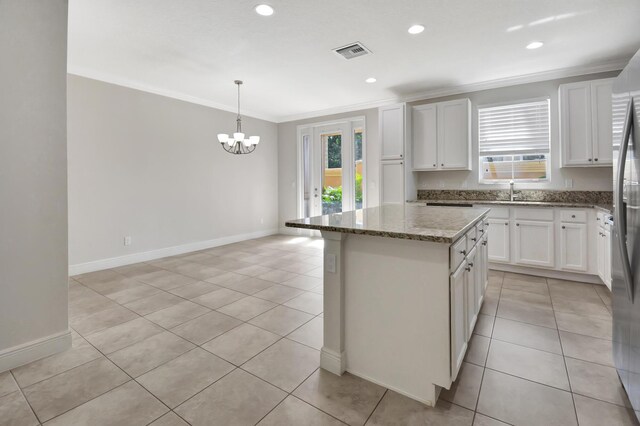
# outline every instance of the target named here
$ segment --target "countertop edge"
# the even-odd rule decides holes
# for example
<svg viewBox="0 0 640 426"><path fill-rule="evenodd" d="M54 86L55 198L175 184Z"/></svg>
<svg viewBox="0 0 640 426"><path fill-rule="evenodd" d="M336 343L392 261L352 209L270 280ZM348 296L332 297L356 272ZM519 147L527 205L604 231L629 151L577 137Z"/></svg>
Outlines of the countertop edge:
<svg viewBox="0 0 640 426"><path fill-rule="evenodd" d="M610 214L612 214L612 209L610 206L588 203L553 202L535 201L520 201L486 200L411 200L406 202L409 204L422 204L431 203L431 206L436 206L439 204L464 204L498 206L513 206L534 207L579 208L591 208L601 210Z"/></svg>
<svg viewBox="0 0 640 426"><path fill-rule="evenodd" d="M379 230L361 229L342 227L327 225L317 225L286 221L284 227L303 229L342 233L358 235L365 235L390 238L450 244L455 242L464 235L480 220L487 217L490 209L484 209L484 211L478 215L460 230L450 237L445 236L427 235L416 233L396 232Z"/></svg>

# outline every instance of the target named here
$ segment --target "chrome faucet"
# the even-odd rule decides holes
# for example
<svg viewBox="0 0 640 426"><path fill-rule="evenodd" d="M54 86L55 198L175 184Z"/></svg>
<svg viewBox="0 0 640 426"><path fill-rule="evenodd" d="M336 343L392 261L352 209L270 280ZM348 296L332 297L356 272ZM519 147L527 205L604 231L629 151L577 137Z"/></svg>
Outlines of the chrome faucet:
<svg viewBox="0 0 640 426"><path fill-rule="evenodd" d="M514 181L512 180L511 179L509 184L510 186L510 201L512 202L514 201L516 197L514 195Z"/></svg>

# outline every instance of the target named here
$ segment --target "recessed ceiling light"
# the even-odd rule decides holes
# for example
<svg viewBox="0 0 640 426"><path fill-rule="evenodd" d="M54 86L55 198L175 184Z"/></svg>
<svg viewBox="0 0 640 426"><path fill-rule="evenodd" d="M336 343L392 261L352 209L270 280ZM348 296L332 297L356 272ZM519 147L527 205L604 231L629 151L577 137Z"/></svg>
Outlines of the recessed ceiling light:
<svg viewBox="0 0 640 426"><path fill-rule="evenodd" d="M372 77L370 77L365 80L366 83L375 83L377 81L376 78Z"/></svg>
<svg viewBox="0 0 640 426"><path fill-rule="evenodd" d="M423 25L417 24L416 25L412 25L408 30L409 33L413 35L422 33L423 32L425 28Z"/></svg>
<svg viewBox="0 0 640 426"><path fill-rule="evenodd" d="M257 14L264 16L269 16L273 15L274 11L274 9L270 6L266 4L260 4L255 7L255 10Z"/></svg>
<svg viewBox="0 0 640 426"><path fill-rule="evenodd" d="M543 46L544 43L539 41L535 41L530 43L526 46L526 48L531 50L533 49L537 49Z"/></svg>

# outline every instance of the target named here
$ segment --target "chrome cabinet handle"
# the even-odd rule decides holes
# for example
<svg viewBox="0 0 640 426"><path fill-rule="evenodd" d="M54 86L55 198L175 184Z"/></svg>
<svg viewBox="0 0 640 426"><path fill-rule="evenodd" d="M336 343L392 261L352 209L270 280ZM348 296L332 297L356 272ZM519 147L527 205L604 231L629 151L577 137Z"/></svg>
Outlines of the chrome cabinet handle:
<svg viewBox="0 0 640 426"><path fill-rule="evenodd" d="M508 222L505 222L505 226L508 226Z"/></svg>
<svg viewBox="0 0 640 426"><path fill-rule="evenodd" d="M599 158L594 158L594 162L595 160L597 163L598 159Z"/></svg>
<svg viewBox="0 0 640 426"><path fill-rule="evenodd" d="M473 267L474 265L474 263L473 262L469 262L468 265L469 267Z"/></svg>
<svg viewBox="0 0 640 426"><path fill-rule="evenodd" d="M566 228L563 224L562 229L566 229Z"/></svg>
<svg viewBox="0 0 640 426"><path fill-rule="evenodd" d="M470 273L471 269L470 267L466 267L465 269L468 273L469 271Z"/></svg>
<svg viewBox="0 0 640 426"><path fill-rule="evenodd" d="M487 246L487 241L485 241L487 240L483 241L482 245L483 243L483 246Z"/></svg>
<svg viewBox="0 0 640 426"><path fill-rule="evenodd" d="M462 250L461 249L460 254L466 255L466 250Z"/></svg>
<svg viewBox="0 0 640 426"><path fill-rule="evenodd" d="M475 242L476 240L477 242L477 238L471 238L471 240Z"/></svg>
<svg viewBox="0 0 640 426"><path fill-rule="evenodd" d="M570 217L574 218L577 216L573 215Z"/></svg>
<svg viewBox="0 0 640 426"><path fill-rule="evenodd" d="M518 223L516 223L516 226L520 226L520 224Z"/></svg>

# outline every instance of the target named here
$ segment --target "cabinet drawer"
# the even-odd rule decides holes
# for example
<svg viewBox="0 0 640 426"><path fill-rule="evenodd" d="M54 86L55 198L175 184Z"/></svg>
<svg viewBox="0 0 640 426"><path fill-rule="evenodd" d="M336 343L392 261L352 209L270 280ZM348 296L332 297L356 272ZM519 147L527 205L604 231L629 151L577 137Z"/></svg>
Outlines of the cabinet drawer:
<svg viewBox="0 0 640 426"><path fill-rule="evenodd" d="M487 217L493 219L509 219L509 208L507 207L494 207L490 205L480 205L481 207L490 208L490 210L488 213Z"/></svg>
<svg viewBox="0 0 640 426"><path fill-rule="evenodd" d="M467 232L466 237L467 245L466 243L467 253L470 253L473 247L474 247L478 240L478 234L475 226L474 226Z"/></svg>
<svg viewBox="0 0 640 426"><path fill-rule="evenodd" d="M583 210L560 210L560 216L561 222L586 223L587 219L587 212Z"/></svg>
<svg viewBox="0 0 640 426"><path fill-rule="evenodd" d="M598 211L596 215L596 220L599 226L604 226L607 214L605 212L599 211Z"/></svg>
<svg viewBox="0 0 640 426"><path fill-rule="evenodd" d="M467 246L466 235L457 240L451 247L450 250L450 271L455 271L465 258L467 251Z"/></svg>
<svg viewBox="0 0 640 426"><path fill-rule="evenodd" d="M521 208L519 207L514 209L514 215L515 219L529 220L554 221L554 213L553 209L541 208Z"/></svg>

